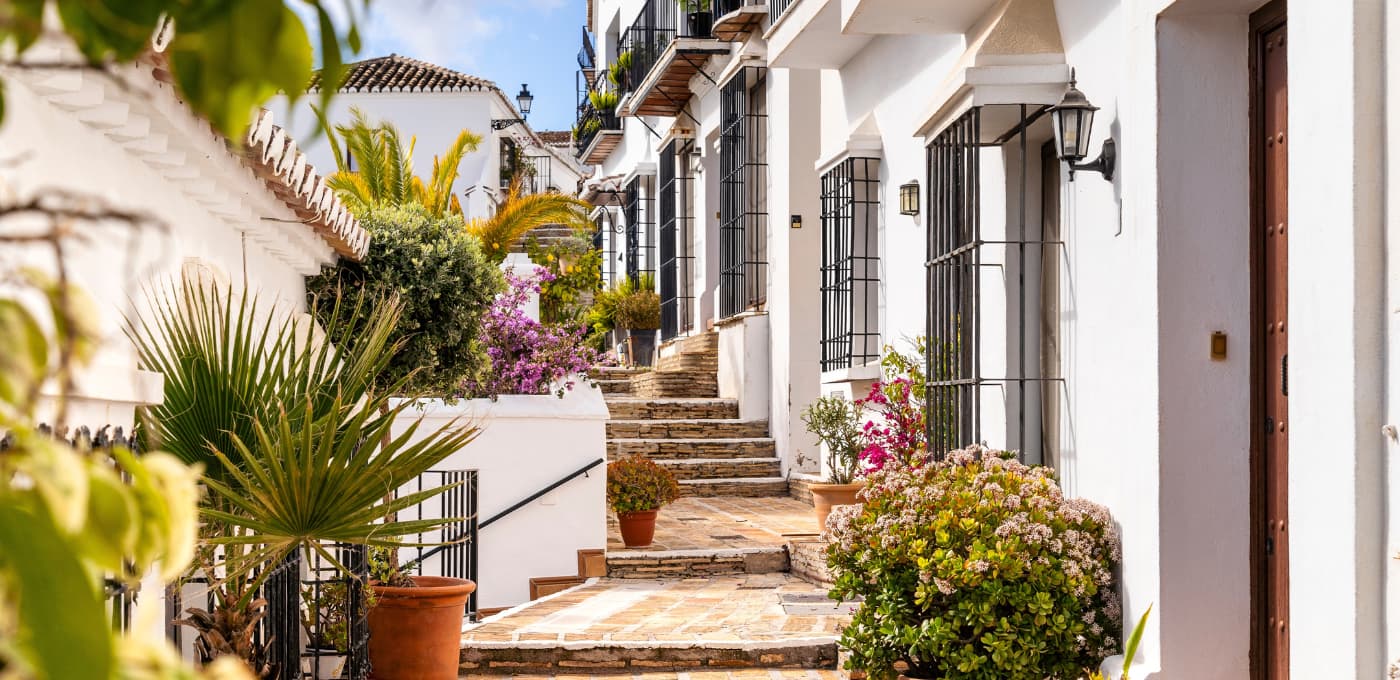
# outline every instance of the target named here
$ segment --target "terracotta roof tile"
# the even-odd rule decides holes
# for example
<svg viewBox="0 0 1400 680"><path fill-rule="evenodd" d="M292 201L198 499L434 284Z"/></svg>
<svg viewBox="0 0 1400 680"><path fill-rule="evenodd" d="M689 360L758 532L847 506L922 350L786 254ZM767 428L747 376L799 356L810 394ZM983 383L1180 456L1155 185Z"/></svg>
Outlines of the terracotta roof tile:
<svg viewBox="0 0 1400 680"><path fill-rule="evenodd" d="M537 134L543 143L554 146L569 146L573 144L572 132L568 130L547 130L545 131L537 131Z"/></svg>
<svg viewBox="0 0 1400 680"><path fill-rule="evenodd" d="M493 82L426 62L394 54L387 56L347 64L347 71L340 92L398 92L483 91L497 88ZM313 74L308 91L318 91L320 84L320 70Z"/></svg>

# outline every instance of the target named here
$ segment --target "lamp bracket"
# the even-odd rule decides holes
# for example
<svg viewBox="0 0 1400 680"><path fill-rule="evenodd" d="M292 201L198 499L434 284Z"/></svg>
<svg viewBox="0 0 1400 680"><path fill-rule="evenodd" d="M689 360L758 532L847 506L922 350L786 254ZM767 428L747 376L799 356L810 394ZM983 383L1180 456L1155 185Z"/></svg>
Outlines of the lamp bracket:
<svg viewBox="0 0 1400 680"><path fill-rule="evenodd" d="M1070 174L1069 179L1073 181L1075 171L1089 171L1101 173L1104 179L1112 182L1116 165L1116 143L1111 137L1104 141L1101 152L1098 158L1088 163L1069 163Z"/></svg>
<svg viewBox="0 0 1400 680"><path fill-rule="evenodd" d="M491 122L492 129L498 131L506 129L514 125L526 122L522 118L513 118L511 119L493 119Z"/></svg>

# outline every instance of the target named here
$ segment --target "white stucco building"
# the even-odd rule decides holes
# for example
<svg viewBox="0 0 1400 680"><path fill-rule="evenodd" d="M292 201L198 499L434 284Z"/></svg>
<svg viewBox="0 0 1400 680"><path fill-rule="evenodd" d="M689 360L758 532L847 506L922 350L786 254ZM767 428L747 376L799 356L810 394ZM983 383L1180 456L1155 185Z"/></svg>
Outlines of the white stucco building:
<svg viewBox="0 0 1400 680"><path fill-rule="evenodd" d="M394 54L347 64L343 84L332 101L326 117L331 126L350 122L352 109L360 109L372 124L384 121L394 124L405 137L415 137L414 158L415 173L426 177L431 170L434 156L442 154L465 128L483 138L476 151L466 154L459 167L460 175L454 188L466 219L491 216L496 205L503 200L516 164L525 163L531 168L525 188L527 194L554 190L573 194L585 172L578 160L531 128L507 94L491 81L404 56ZM307 157L318 167L332 172L336 166L326 137L319 135L307 143ZM299 121L314 122L314 96L300 99L292 116ZM286 108L285 100L274 107Z"/></svg>
<svg viewBox="0 0 1400 680"><path fill-rule="evenodd" d="M579 156L598 169L581 194L594 203L610 281L654 271L663 299L663 340L718 328L722 395L740 398L743 417L767 417L788 471L815 448L795 414L823 392L865 393L882 346L927 333L952 368L936 378L930 397L957 415L943 430L951 445L982 441L1056 467L1068 492L1107 504L1120 524L1124 543L1121 588L1128 621L1155 605L1139 663L1162 678L1377 678L1400 652L1395 560L1400 544L1392 502L1400 381L1395 250L1399 105L1388 70L1400 62L1400 15L1368 0L958 0L716 0L708 35L669 0L597 0L587 4L597 61L585 64L584 83L621 95L614 112L581 101ZM1064 97L1072 75L1097 110L1087 162L1114 140L1114 172L1070 171L1054 139L1049 108ZM607 71L621 56L631 67L612 85Z"/></svg>

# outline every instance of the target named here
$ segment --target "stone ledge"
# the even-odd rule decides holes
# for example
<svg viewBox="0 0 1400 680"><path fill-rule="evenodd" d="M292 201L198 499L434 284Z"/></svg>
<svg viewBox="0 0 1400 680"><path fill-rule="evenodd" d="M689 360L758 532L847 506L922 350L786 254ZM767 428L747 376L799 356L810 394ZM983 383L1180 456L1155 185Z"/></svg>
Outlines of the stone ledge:
<svg viewBox="0 0 1400 680"><path fill-rule="evenodd" d="M766 547L762 548L622 552L610 552L607 556L608 576L612 578L637 579L676 578L701 578L724 574L761 574L786 572L789 568L789 557L786 547Z"/></svg>
<svg viewBox="0 0 1400 680"><path fill-rule="evenodd" d="M649 671L684 671L702 668L770 668L817 669L836 668L837 646L834 638L824 636L819 638L755 642L710 642L706 643L651 641L570 641L474 642L462 649L459 668L483 674L511 674L523 671L576 671L590 669L620 670L626 668L645 669Z"/></svg>

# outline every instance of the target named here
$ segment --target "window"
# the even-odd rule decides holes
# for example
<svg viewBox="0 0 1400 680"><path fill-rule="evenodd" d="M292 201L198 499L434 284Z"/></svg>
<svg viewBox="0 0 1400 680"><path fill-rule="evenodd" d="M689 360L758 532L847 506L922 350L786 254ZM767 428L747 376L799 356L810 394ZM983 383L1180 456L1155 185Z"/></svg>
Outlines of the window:
<svg viewBox="0 0 1400 680"><path fill-rule="evenodd" d="M651 199L648 186L644 186L643 178L639 176L633 178L627 185L624 201L624 212L626 243L625 273L629 280L636 283L646 276L655 276L654 253L654 241Z"/></svg>
<svg viewBox="0 0 1400 680"><path fill-rule="evenodd" d="M499 161L500 173L500 188L508 188L515 175L521 160L519 147L511 137L501 137L500 142L500 157Z"/></svg>
<svg viewBox="0 0 1400 680"><path fill-rule="evenodd" d="M879 158L853 157L842 161L822 176L822 339L822 371L829 371L861 366L879 360L881 348L878 324L878 296L879 274L878 241L879 207Z"/></svg>
<svg viewBox="0 0 1400 680"><path fill-rule="evenodd" d="M721 88L720 167L720 315L725 318L762 306L766 297L767 206L766 201L767 166L766 162L767 122L765 92L766 69L762 67L744 67Z"/></svg>
<svg viewBox="0 0 1400 680"><path fill-rule="evenodd" d="M692 196L693 180L689 172L694 145L693 140L673 140L666 145L659 158L658 195L660 277L659 284L662 315L661 338L666 341L693 327L692 311L693 295L692 291L693 257L691 252Z"/></svg>
<svg viewBox="0 0 1400 680"><path fill-rule="evenodd" d="M1050 135L1044 106L1001 105L974 108L950 125L927 149L928 195L926 357L929 449L937 455L974 442L1018 451L1028 463L1053 463L1058 440L1061 379L1058 364L1059 285L1058 164L1044 163L1040 143Z"/></svg>

